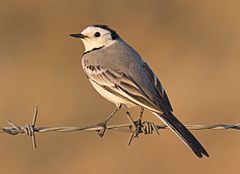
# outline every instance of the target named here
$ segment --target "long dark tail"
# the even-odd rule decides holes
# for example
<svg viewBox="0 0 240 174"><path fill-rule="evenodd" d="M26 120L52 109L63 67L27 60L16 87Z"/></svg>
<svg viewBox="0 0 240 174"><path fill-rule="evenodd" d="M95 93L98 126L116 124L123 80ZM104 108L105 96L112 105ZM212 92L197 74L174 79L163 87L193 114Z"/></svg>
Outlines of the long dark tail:
<svg viewBox="0 0 240 174"><path fill-rule="evenodd" d="M173 132L178 135L185 144L200 158L204 157L202 156L204 155L208 157L210 157L209 156L207 152L204 148L200 143L192 134L171 112L164 114L159 114L155 113L156 116L161 119L164 123L168 125Z"/></svg>

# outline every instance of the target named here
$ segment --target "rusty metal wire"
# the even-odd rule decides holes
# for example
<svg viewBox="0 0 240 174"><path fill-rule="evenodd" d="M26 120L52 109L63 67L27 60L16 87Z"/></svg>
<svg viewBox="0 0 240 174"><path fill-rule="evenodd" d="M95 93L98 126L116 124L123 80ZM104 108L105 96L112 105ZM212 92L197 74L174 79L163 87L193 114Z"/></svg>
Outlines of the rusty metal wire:
<svg viewBox="0 0 240 174"><path fill-rule="evenodd" d="M36 127L36 123L39 112L39 110L37 106L36 105L32 121L30 124L22 125L20 126L16 124L9 120L7 121L10 126L8 127L4 127L0 128L0 133L6 133L10 135L26 134L26 135L31 137L34 150L37 148L36 138L35 133L52 132L66 132L87 131L100 131L105 128L102 128L104 127L98 125L86 126L79 126L75 127L71 126L59 127ZM130 145L133 139L134 138L138 138L139 134L139 133L148 134L153 134L154 132L158 134L160 129L170 129L165 125L157 125L152 122L147 121L143 121L140 125L138 132L137 133L135 129L134 131L134 126L130 123L126 124L112 125L107 126L106 129L109 130L115 130L117 131L130 133L130 136L128 141L128 145ZM190 130L224 130L229 129L240 130L240 124L208 124L206 125L184 125Z"/></svg>

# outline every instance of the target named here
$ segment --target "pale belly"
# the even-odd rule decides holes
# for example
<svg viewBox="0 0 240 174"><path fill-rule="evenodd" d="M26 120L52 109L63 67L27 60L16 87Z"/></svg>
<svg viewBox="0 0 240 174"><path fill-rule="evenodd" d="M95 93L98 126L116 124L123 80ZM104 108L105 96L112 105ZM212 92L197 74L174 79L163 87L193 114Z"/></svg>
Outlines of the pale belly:
<svg viewBox="0 0 240 174"><path fill-rule="evenodd" d="M119 105L122 104L129 108L130 107L136 106L135 104L129 101L127 101L109 92L98 85L93 81L90 80L90 81L93 86L98 92L101 95L109 101L116 104L117 106L121 106Z"/></svg>

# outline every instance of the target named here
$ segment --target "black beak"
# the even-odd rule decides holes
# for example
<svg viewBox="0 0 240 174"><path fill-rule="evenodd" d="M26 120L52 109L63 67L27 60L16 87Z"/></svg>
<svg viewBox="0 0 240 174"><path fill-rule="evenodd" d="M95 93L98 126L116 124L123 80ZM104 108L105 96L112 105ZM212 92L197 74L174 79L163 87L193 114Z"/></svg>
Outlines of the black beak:
<svg viewBox="0 0 240 174"><path fill-rule="evenodd" d="M76 34L70 34L69 36L76 38L80 38L83 39L87 37L87 36L84 35L80 33Z"/></svg>

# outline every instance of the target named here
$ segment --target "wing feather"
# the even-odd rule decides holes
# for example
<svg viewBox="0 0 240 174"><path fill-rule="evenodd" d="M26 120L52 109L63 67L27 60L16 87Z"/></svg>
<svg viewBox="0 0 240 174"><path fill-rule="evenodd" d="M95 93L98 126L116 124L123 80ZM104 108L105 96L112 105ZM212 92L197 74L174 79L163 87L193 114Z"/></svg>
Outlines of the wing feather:
<svg viewBox="0 0 240 174"><path fill-rule="evenodd" d="M130 76L122 72L118 72L114 70L108 69L98 66L97 68L93 68L91 64L91 68L87 67L86 66L85 71L89 79L93 81L100 86L106 90L124 99L142 107L145 107L155 112L160 113L159 108L150 98L138 85Z"/></svg>
<svg viewBox="0 0 240 174"><path fill-rule="evenodd" d="M144 62L143 66L145 69L148 75L155 87L158 92L159 95L161 100L162 100L165 106L169 111L173 111L172 107L168 98L167 94L162 85L157 77L146 62L145 64Z"/></svg>

